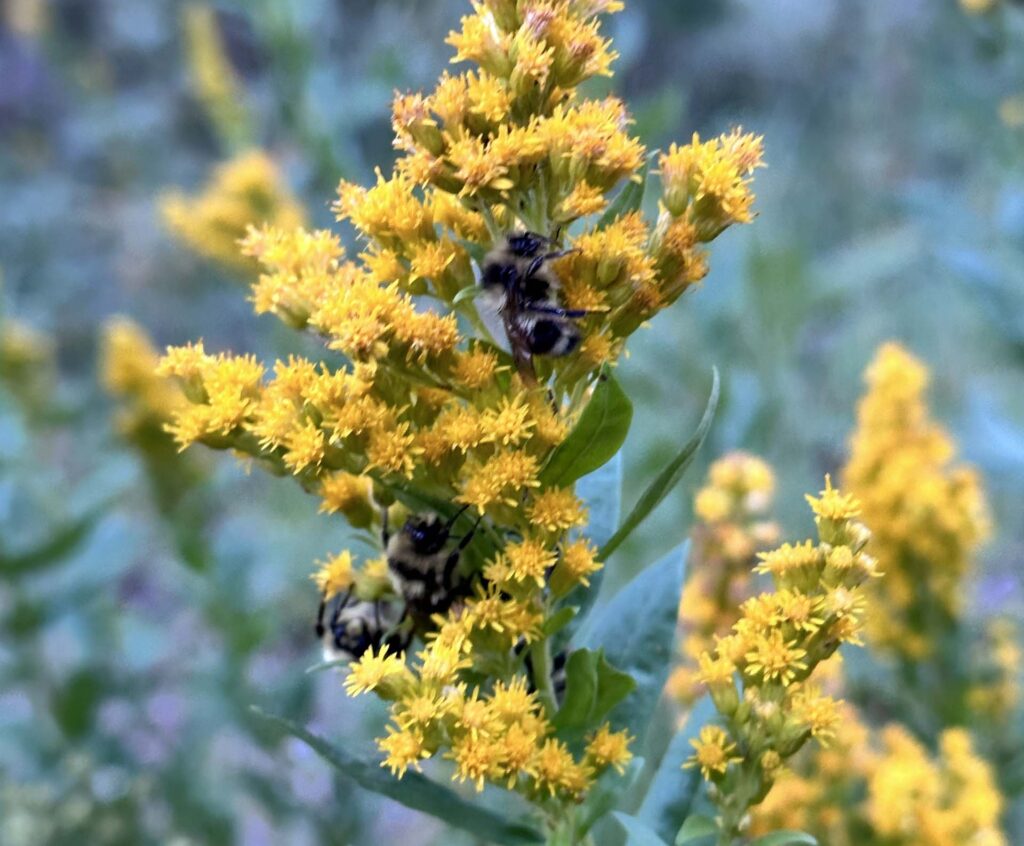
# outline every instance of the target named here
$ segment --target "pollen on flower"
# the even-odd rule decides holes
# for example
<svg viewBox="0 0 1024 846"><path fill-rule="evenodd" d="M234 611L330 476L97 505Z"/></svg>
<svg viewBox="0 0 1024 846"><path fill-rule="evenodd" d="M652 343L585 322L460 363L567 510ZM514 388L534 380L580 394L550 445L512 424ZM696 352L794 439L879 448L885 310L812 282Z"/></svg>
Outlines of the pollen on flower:
<svg viewBox="0 0 1024 846"><path fill-rule="evenodd" d="M482 347L476 347L469 351L458 353L452 366L452 374L455 380L465 387L474 390L479 390L491 384L498 369L498 358L493 352Z"/></svg>
<svg viewBox="0 0 1024 846"><path fill-rule="evenodd" d="M629 749L632 739L627 731L612 732L609 724L605 723L599 729L589 740L586 749L587 759L597 772L610 766L621 774L625 772L625 768L633 756Z"/></svg>
<svg viewBox="0 0 1024 846"><path fill-rule="evenodd" d="M549 488L536 493L529 507L529 516L532 524L550 532L563 531L583 525L587 522L587 511L583 504L575 495L571 488Z"/></svg>
<svg viewBox="0 0 1024 846"><path fill-rule="evenodd" d="M384 694L384 688L391 683L412 678L401 656L388 653L386 647L375 651L370 649L357 661L350 665L349 673L344 682L346 692L351 696L374 691Z"/></svg>
<svg viewBox="0 0 1024 846"><path fill-rule="evenodd" d="M495 504L502 503L512 506L523 489L540 486L536 476L540 468L534 456L521 452L502 451L497 453L485 463L472 470L467 478L462 491L457 498L459 502L471 505L482 511Z"/></svg>
<svg viewBox="0 0 1024 846"><path fill-rule="evenodd" d="M397 729L388 725L386 736L377 740L377 746L386 756L381 765L389 769L396 777L401 778L410 766L419 772L421 761L431 756L432 752L426 745L422 733L415 729Z"/></svg>
<svg viewBox="0 0 1024 846"><path fill-rule="evenodd" d="M807 669L807 663L803 660L807 653L806 650L798 646L792 641L787 642L781 631L773 630L767 634L758 636L753 643L753 647L745 657L747 661L746 669L749 673L760 676L766 681L777 680L784 684L789 684L799 672Z"/></svg>
<svg viewBox="0 0 1024 846"><path fill-rule="evenodd" d="M701 729L698 738L689 741L695 750L694 755L683 764L684 768L699 767L705 780L710 780L715 776L724 775L730 764L741 760L740 756L735 755L736 747L729 739L728 734L718 725L706 725Z"/></svg>

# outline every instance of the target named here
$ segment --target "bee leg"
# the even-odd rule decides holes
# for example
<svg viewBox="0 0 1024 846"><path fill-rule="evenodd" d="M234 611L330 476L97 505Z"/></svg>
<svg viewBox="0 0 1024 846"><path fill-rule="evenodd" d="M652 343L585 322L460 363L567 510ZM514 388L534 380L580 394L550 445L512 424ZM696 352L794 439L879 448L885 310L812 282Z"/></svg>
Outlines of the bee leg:
<svg viewBox="0 0 1024 846"><path fill-rule="evenodd" d="M536 257L532 260L525 275L529 277L534 275L546 261L554 260L579 251L578 249L563 250L553 251Z"/></svg>
<svg viewBox="0 0 1024 846"><path fill-rule="evenodd" d="M326 596L322 594L319 604L315 628L315 634L318 639L322 639L325 632L324 621L324 617L326 609Z"/></svg>

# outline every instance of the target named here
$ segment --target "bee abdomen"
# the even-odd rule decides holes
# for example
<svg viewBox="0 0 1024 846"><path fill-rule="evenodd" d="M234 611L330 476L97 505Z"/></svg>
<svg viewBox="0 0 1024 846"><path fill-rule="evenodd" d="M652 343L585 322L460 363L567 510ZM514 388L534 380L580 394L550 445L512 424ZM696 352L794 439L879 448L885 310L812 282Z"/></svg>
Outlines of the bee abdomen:
<svg viewBox="0 0 1024 846"><path fill-rule="evenodd" d="M541 355L562 356L571 353L580 343L580 331L573 323L545 318L534 320L528 334L530 350L532 354Z"/></svg>

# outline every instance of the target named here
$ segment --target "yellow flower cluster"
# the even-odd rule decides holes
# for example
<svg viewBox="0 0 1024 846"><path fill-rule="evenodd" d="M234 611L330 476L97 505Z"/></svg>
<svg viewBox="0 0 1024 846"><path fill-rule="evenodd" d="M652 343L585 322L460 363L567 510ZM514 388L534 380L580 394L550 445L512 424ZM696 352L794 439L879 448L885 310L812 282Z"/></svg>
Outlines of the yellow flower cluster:
<svg viewBox="0 0 1024 846"><path fill-rule="evenodd" d="M968 14L975 15L981 15L995 8L999 0L959 0L961 8Z"/></svg>
<svg viewBox="0 0 1024 846"><path fill-rule="evenodd" d="M699 522L693 532L689 573L680 604L680 620L682 663L673 670L668 683L668 691L685 706L691 703L704 691L697 677L699 656L714 649L714 637L726 635L738 618L740 604L751 595L756 553L776 543L779 527L767 518L773 496L775 480L771 468L761 458L742 452L733 452L712 463L706 482L696 495L695 514Z"/></svg>
<svg viewBox="0 0 1024 846"><path fill-rule="evenodd" d="M199 255L236 271L251 272L258 266L241 253L239 243L250 225L270 224L288 229L303 225L306 219L304 209L288 188L276 164L264 151L250 149L219 165L214 171L207 185L197 194L190 196L176 190L167 192L161 199L161 213L166 227L184 244Z"/></svg>
<svg viewBox="0 0 1024 846"><path fill-rule="evenodd" d="M873 644L909 660L919 660L932 652L935 637L959 617L963 581L971 566L975 552L990 532L985 497L976 471L968 466L952 464L956 447L947 433L931 419L924 398L930 375L924 365L896 343L887 343L880 348L866 372L867 391L858 407L857 426L851 441L851 456L843 472L844 483L861 501L865 521L873 528L871 550L886 578L874 584L870 597L875 610L869 618L867 633Z"/></svg>
<svg viewBox="0 0 1024 846"><path fill-rule="evenodd" d="M717 638L715 648L700 655L700 681L707 687L725 726L707 727L694 742L695 754L686 765L699 767L715 789L711 792L719 807L720 832L725 836L738 837L749 809L765 796L783 763L813 737L826 742L836 737L840 726L840 703L822 692L811 674L845 642L857 643L864 605L861 584L878 574L875 560L863 550L871 534L859 520L860 506L854 498L833 488L828 480L820 498L807 497L818 526L819 542L807 541L760 554L759 572L770 574L776 590L750 598L741 607L741 615L727 636Z"/></svg>
<svg viewBox="0 0 1024 846"><path fill-rule="evenodd" d="M829 748L815 748L780 776L766 800L755 812L751 832L756 835L783 829L806 831L831 846L960 846L964 844L1004 846L1007 842L999 827L1003 803L991 767L973 751L969 735L961 729L948 729L939 740L940 754L935 758L899 724L891 724L876 732L866 728L855 709L845 705L842 736Z"/></svg>
<svg viewBox="0 0 1024 846"><path fill-rule="evenodd" d="M593 544L572 535L588 518L573 489L543 475L549 458L570 432L608 364L615 362L625 338L707 272L703 246L729 224L750 220L750 173L761 164L761 138L738 133L673 149L661 161L665 196L653 227L633 208L598 220L612 193L642 179L648 153L629 133L630 118L618 99L582 100L575 87L589 77L609 74L614 55L598 17L622 7L616 0L489 0L477 3L448 41L475 69L443 76L432 93L397 95L392 108L399 162L369 188L342 181L334 209L363 241L359 254L349 258L335 234L284 225L250 227L242 249L263 271L253 288L254 308L318 336L345 361L337 366L294 357L267 368L251 356L208 354L200 343L169 349L158 372L178 379L190 404L177 412L169 428L182 449L195 442L235 450L321 494L324 510L343 513L355 526L400 525L405 510L466 507L479 523L458 564L467 593L433 621L423 644L400 655L372 648L353 663L346 683L350 694L372 691L391 702L391 728L379 743L396 775L427 757L450 757L458 780L511 786L538 801L575 802L605 767L620 767L630 758L627 735L593 725L585 750L571 750L554 735L549 624L558 600L602 567ZM511 232L532 231L567 252L551 262L565 307L582 310L579 347L563 357L512 356L474 303L483 258ZM345 552L328 560L314 577L324 596L397 602L386 557L358 564Z"/></svg>
<svg viewBox="0 0 1024 846"><path fill-rule="evenodd" d="M99 363L101 379L105 389L120 402L116 420L117 428L124 436L134 440L152 438L167 439L163 429L175 413L186 405L180 389L174 382L155 373L160 358L146 333L139 325L125 317L119 316L109 319L103 328Z"/></svg>
<svg viewBox="0 0 1024 846"><path fill-rule="evenodd" d="M627 733L612 731L606 723L590 735L581 758L575 757L565 743L558 739L536 692L529 691L525 677L515 675L509 682L497 681L488 693L459 681L458 672L471 664L468 645L471 638L499 638L523 623L493 610L482 602L456 620L445 623L428 646L418 656L418 664L411 669L399 656L368 652L352 667L345 686L351 695L372 691L392 702L392 723L378 744L385 757L384 764L398 776L441 752L455 763L454 780L471 782L479 792L488 781L521 791L534 800L555 799L579 800L596 777L609 767L622 770L631 758Z"/></svg>
<svg viewBox="0 0 1024 846"><path fill-rule="evenodd" d="M43 333L18 320L7 317L0 317L0 379L13 391L26 391L35 383L45 380L45 372L53 368L56 350L52 339Z"/></svg>

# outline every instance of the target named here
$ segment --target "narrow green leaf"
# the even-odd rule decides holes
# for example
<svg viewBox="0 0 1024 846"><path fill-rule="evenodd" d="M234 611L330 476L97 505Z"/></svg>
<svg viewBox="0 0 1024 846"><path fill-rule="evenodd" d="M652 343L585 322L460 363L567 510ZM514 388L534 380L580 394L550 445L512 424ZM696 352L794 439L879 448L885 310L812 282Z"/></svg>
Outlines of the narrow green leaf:
<svg viewBox="0 0 1024 846"><path fill-rule="evenodd" d="M712 837L717 834L717 826L711 818L700 815L687 816L676 836L674 842L675 846L688 846L706 838Z"/></svg>
<svg viewBox="0 0 1024 846"><path fill-rule="evenodd" d="M625 846L667 846L666 842L639 820L627 814L620 812L613 812L613 816L627 834Z"/></svg>
<svg viewBox="0 0 1024 846"><path fill-rule="evenodd" d="M579 816L576 832L580 839L622 801L623 797L628 795L644 768L644 758L636 757L627 765L624 773L620 774L613 769L608 769L588 792Z"/></svg>
<svg viewBox="0 0 1024 846"><path fill-rule="evenodd" d="M542 631L545 636L549 637L562 631L575 617L578 612L577 608L573 606L567 606L561 608L556 612L544 623Z"/></svg>
<svg viewBox="0 0 1024 846"><path fill-rule="evenodd" d="M112 498L97 504L79 517L59 527L54 527L48 534L47 539L32 549L11 554L0 553L0 576L13 577L28 573L35 573L59 563L77 551L88 539L92 532L115 503L116 498Z"/></svg>
<svg viewBox="0 0 1024 846"><path fill-rule="evenodd" d="M621 672L629 674L637 683L636 689L610 712L610 720L615 728L628 728L635 737L642 739L666 680L672 658L679 599L689 546L686 542L653 565L645 569L594 614L579 638L579 645L594 650L602 649L610 664Z"/></svg>
<svg viewBox="0 0 1024 846"><path fill-rule="evenodd" d="M617 382L610 374L602 373L590 399L576 425L563 442L554 450L540 475L540 481L545 485L567 486L604 465L618 452L628 433L633 411L631 402Z"/></svg>
<svg viewBox="0 0 1024 846"><path fill-rule="evenodd" d="M452 305L457 305L462 302L475 299L482 291L481 285L475 284L463 288L456 293L452 300Z"/></svg>
<svg viewBox="0 0 1024 846"><path fill-rule="evenodd" d="M718 372L716 367L713 371L713 383L703 416L694 434L675 457L649 485L621 526L600 551L600 558L605 561L659 504L679 481L692 462L697 452L707 436L716 411L719 399L720 385Z"/></svg>
<svg viewBox="0 0 1024 846"><path fill-rule="evenodd" d="M258 718L307 744L324 759L364 788L392 799L408 807L436 817L456 828L464 830L485 841L510 846L523 846L540 843L544 840L539 833L528 826L513 822L490 810L465 800L449 789L430 780L420 773L410 771L399 781L379 766L379 762L362 757L331 743L290 720L267 713L253 706L252 711Z"/></svg>
<svg viewBox="0 0 1024 846"><path fill-rule="evenodd" d="M696 738L704 725L715 718L716 711L709 696L705 696L696 702L683 725L671 740L648 787L638 811L637 816L666 839L670 839L692 812L694 802L702 785L702 778L698 768L683 769L683 765L693 753L693 747L690 741Z"/></svg>
<svg viewBox="0 0 1024 846"><path fill-rule="evenodd" d="M796 831L776 831L762 836L753 841L751 846L818 846L818 842L816 838L807 833Z"/></svg>
<svg viewBox="0 0 1024 846"><path fill-rule="evenodd" d="M641 207L648 177L650 159L648 158L644 163L639 173L639 181L630 180L622 188L599 219L597 229L604 229L621 216L637 210Z"/></svg>

